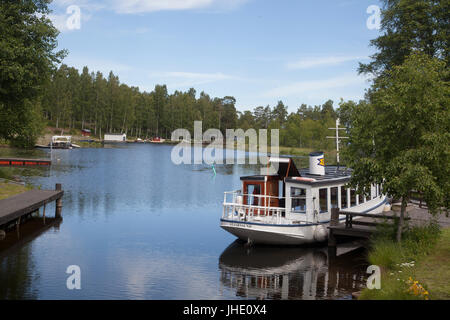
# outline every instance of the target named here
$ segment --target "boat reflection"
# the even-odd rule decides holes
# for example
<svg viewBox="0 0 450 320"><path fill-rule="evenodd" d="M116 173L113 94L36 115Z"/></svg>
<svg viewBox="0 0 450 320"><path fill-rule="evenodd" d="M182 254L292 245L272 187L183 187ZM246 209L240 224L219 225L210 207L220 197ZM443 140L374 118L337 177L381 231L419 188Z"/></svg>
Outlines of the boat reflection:
<svg viewBox="0 0 450 320"><path fill-rule="evenodd" d="M219 259L220 279L223 290L229 290L238 297L249 299L321 299L346 298L351 299L351 292L362 290L365 286L366 280L366 267L361 250L357 250L334 258L328 255L327 248L272 247L262 246L248 247L241 242L235 241L222 253Z"/></svg>

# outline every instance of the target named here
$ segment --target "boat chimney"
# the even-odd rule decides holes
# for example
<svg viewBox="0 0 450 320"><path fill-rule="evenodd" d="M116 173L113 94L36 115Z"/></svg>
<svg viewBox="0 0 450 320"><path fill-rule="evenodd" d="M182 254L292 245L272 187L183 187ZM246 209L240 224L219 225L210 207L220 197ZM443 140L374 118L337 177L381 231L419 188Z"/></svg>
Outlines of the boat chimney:
<svg viewBox="0 0 450 320"><path fill-rule="evenodd" d="M325 175L324 153L319 151L320 152L313 152L309 154L309 173L312 175Z"/></svg>

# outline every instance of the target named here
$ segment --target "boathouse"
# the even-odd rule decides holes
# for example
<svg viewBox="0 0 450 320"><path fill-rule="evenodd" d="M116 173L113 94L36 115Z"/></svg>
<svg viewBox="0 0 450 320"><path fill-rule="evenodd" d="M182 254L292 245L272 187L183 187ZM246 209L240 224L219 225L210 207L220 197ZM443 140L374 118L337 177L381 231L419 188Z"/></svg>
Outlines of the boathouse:
<svg viewBox="0 0 450 320"><path fill-rule="evenodd" d="M104 141L107 142L126 142L126 134L124 133L118 134L112 133L108 133L104 135Z"/></svg>

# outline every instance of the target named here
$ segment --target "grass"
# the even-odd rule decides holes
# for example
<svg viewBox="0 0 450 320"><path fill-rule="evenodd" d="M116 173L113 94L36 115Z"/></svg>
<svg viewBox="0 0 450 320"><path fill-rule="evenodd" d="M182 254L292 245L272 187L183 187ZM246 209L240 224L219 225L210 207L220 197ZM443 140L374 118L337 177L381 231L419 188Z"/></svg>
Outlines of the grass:
<svg viewBox="0 0 450 320"><path fill-rule="evenodd" d="M31 188L26 186L18 184L5 182L0 182L0 200L5 199L18 194L28 191Z"/></svg>
<svg viewBox="0 0 450 320"><path fill-rule="evenodd" d="M432 253L418 265L416 269L416 277L425 283L429 290L431 299L450 300L450 228L448 228L443 230L440 238Z"/></svg>
<svg viewBox="0 0 450 320"><path fill-rule="evenodd" d="M74 143L78 145L82 148L103 148L103 144L99 141L88 142L84 141L74 141Z"/></svg>
<svg viewBox="0 0 450 320"><path fill-rule="evenodd" d="M380 266L381 270L381 289L375 290L364 289L361 294L360 299L379 300L412 300L435 299L450 299L450 228L440 230L438 224L430 221L430 225L413 227L404 232L402 243L397 243L393 239L395 233L389 233L386 228L375 235L368 257L369 264Z"/></svg>

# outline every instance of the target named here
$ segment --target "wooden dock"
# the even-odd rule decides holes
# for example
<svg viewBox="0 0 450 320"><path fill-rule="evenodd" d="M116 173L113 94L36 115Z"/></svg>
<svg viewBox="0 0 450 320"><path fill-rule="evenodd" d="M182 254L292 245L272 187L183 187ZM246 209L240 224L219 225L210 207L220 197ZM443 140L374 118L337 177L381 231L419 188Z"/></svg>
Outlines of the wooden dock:
<svg viewBox="0 0 450 320"><path fill-rule="evenodd" d="M45 205L56 200L55 215L56 218L60 218L62 210L62 197L64 193L61 187L61 184L56 184L55 190L33 190L22 193L0 201L0 226L7 225L15 221L17 225L20 225L21 218L32 213L37 211L42 207L44 207L43 212L45 218Z"/></svg>
<svg viewBox="0 0 450 320"><path fill-rule="evenodd" d="M384 220L392 221L398 217L401 212L391 211L384 212L381 214L373 214L357 213L345 211L341 211L336 208L332 208L331 219L329 229L329 246L336 246L336 237L343 236L353 238L368 239L376 229L376 226ZM406 212L405 221L409 221L409 225L425 225L430 222L431 216L427 209L423 207L424 203L418 203L412 202L407 205ZM446 217L444 213L433 218L442 227L450 227L450 217ZM339 219L339 215L345 215L345 222L340 220ZM357 220L352 219L358 216Z"/></svg>
<svg viewBox="0 0 450 320"><path fill-rule="evenodd" d="M45 166L50 166L51 164L51 160L47 159L35 159L15 158L0 158L0 166L7 166L24 167Z"/></svg>
<svg viewBox="0 0 450 320"><path fill-rule="evenodd" d="M380 224L384 219L384 221L388 220L392 221L397 218L393 211L383 212L383 214L377 214L359 213L347 211L342 211L338 208L332 208L330 226L328 227L329 231L328 246L331 247L336 247L337 241L337 237L341 237L365 239L369 239L372 234L376 231L376 226ZM339 219L339 215L345 215L345 221L341 222ZM405 217L405 220L409 220L409 217ZM354 220L355 216L359 219Z"/></svg>

